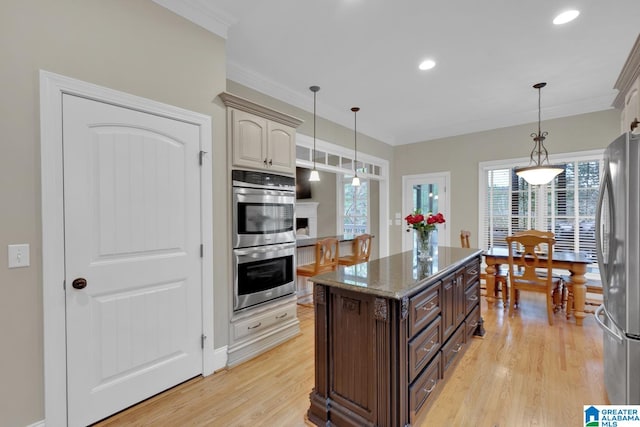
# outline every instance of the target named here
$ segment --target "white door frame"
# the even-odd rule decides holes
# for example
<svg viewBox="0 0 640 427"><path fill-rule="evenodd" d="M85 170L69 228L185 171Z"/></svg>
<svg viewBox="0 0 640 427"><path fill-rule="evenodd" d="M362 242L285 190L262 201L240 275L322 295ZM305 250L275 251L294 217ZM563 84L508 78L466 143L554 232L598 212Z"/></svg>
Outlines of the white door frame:
<svg viewBox="0 0 640 427"><path fill-rule="evenodd" d="M439 245L450 245L450 230L451 214L450 207L451 203L450 190L450 172L429 173L425 174L405 175L402 176L402 207L403 211L401 220L402 222L402 238L401 242L402 246L401 250L405 252L410 233L406 233L406 222L403 218L410 214L408 206L412 206L412 186L416 183L421 183L438 180L443 180L444 182L446 197L444 205L444 209L441 209L445 217L446 221L445 227L438 227Z"/></svg>
<svg viewBox="0 0 640 427"><path fill-rule="evenodd" d="M208 116L41 70L40 75L40 96L42 239L42 270L44 337L44 380L45 424L50 425L67 425L67 413L65 295L64 286L65 273L64 245L62 99L63 94L69 94L190 123L200 127L200 145L202 152L211 153L212 143L211 118ZM203 375L209 375L218 367L214 366L213 290L212 223L212 163L210 154L204 156L201 171L201 237L204 248L202 267L202 289L203 333L206 337L203 353Z"/></svg>

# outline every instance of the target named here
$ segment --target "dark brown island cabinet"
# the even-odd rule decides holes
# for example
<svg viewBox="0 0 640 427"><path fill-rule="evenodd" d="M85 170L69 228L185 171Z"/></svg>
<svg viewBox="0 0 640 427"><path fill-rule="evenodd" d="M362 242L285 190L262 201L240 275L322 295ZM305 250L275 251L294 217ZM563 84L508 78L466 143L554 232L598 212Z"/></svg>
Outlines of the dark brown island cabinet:
<svg viewBox="0 0 640 427"><path fill-rule="evenodd" d="M431 262L420 261L411 251L347 267L313 277L315 321L315 386L310 395L310 407L307 414L308 420L319 426L408 426L415 422L417 416L426 410L464 352L473 335L483 335L480 307L480 250L449 247L438 247Z"/></svg>

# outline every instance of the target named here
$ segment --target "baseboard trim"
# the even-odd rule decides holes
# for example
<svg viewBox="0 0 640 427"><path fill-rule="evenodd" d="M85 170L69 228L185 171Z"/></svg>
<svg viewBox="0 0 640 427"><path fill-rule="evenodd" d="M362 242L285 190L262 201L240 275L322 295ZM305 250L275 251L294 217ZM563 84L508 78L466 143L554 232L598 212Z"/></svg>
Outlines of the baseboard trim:
<svg viewBox="0 0 640 427"><path fill-rule="evenodd" d="M213 368L214 372L224 368L227 366L228 354L228 346L224 346L214 350L213 359Z"/></svg>

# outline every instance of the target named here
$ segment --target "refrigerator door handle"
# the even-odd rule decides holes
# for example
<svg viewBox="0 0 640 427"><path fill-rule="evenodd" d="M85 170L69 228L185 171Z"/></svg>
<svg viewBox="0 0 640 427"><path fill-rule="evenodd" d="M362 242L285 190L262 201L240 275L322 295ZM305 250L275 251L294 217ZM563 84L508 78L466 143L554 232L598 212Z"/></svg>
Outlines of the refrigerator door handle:
<svg viewBox="0 0 640 427"><path fill-rule="evenodd" d="M595 244L597 261L600 272L603 288L608 288L611 271L614 260L613 261L614 249L610 247L613 241L615 224L610 218L608 222L611 229L603 230L602 217L604 209L608 217L612 217L611 209L613 208L612 201L612 185L610 173L607 165L605 165L601 186L598 197L598 201L596 209ZM608 253L604 255L602 241L603 238L609 238L608 249ZM604 207L605 197L606 193L608 205ZM607 236L604 235L603 231L606 232Z"/></svg>
<svg viewBox="0 0 640 427"><path fill-rule="evenodd" d="M601 316L605 316L608 314L604 313L605 307L603 303L596 309L595 314L595 318L600 327L611 336L613 337L621 344L623 343L625 338L615 330L606 325L602 320Z"/></svg>

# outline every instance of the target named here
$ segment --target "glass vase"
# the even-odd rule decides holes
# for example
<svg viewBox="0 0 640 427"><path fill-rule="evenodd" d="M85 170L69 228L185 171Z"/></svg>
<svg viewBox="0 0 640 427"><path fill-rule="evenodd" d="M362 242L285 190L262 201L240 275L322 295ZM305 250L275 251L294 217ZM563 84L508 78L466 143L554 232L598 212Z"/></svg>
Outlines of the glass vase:
<svg viewBox="0 0 640 427"><path fill-rule="evenodd" d="M432 234L433 230L426 230L416 229L417 253L419 260L424 261L432 261L433 257Z"/></svg>

